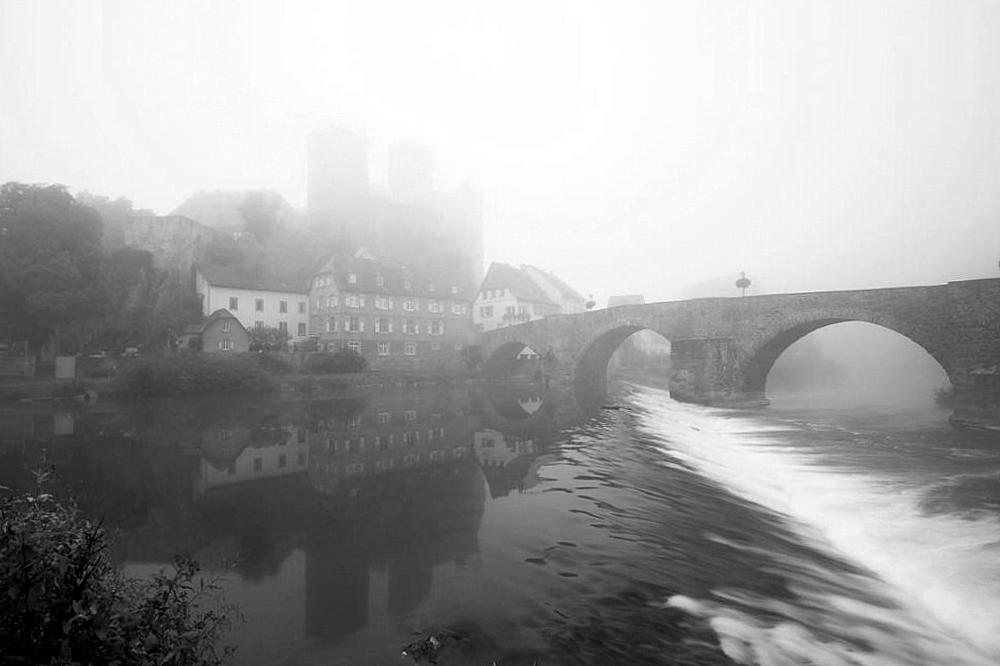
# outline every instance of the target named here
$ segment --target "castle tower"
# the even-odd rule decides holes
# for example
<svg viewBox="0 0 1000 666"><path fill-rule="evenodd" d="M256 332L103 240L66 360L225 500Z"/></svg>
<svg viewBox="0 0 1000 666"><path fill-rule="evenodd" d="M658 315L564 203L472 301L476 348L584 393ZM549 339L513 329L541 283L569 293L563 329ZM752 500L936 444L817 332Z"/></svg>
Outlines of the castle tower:
<svg viewBox="0 0 1000 666"><path fill-rule="evenodd" d="M369 150L367 138L362 135L338 126L331 126L311 132L307 140L307 168L308 172L307 203L310 214L316 216L338 216L356 211L367 202L369 191Z"/></svg>
<svg viewBox="0 0 1000 666"><path fill-rule="evenodd" d="M433 188L433 153L429 147L413 141L400 141L389 148L387 180L389 199L395 203L425 206L429 204Z"/></svg>

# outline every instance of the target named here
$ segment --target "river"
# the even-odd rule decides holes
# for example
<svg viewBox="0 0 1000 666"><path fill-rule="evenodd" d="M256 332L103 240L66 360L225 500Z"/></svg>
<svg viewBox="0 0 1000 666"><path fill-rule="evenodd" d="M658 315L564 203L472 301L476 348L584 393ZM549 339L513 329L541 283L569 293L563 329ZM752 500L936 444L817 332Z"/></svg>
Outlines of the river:
<svg viewBox="0 0 1000 666"><path fill-rule="evenodd" d="M164 567L175 552L194 554L246 616L226 637L239 646L236 664L401 664L403 647L430 634L441 638L440 664L649 664L992 665L1000 662L1000 443L995 435L950 429L945 411L933 408L821 409L787 401L758 412L729 412L673 402L663 390L623 384L597 410L580 419L564 418L558 400L530 387L377 390L344 399L239 402L183 401L66 407L0 414L0 485L30 486L29 468L45 457L88 513L102 516L117 533L113 556L130 575L147 575Z"/></svg>

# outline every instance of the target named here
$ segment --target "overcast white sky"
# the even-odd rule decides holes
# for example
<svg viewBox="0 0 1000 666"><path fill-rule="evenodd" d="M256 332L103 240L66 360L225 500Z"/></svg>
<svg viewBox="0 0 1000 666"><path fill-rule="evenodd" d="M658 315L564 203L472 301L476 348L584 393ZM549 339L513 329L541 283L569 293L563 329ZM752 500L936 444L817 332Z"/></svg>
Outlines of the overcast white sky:
<svg viewBox="0 0 1000 666"><path fill-rule="evenodd" d="M434 146L442 188L472 181L486 196L486 260L540 264L604 303L609 294L642 292L648 300L738 293L732 283L744 269L761 289L783 291L917 284L996 275L1000 247L1000 3L993 0L793 0L660 2L519 1L184 2L0 0L0 181L57 182L111 196L124 196L164 214L197 189L270 187L299 207L305 203L305 134L334 121L366 132L376 148L408 136Z"/></svg>

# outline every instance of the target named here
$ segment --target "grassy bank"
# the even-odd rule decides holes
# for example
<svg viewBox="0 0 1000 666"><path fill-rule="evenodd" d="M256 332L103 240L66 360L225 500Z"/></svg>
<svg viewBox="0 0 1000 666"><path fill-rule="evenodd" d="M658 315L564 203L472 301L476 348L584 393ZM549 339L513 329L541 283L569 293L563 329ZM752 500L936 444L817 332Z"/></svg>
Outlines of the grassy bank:
<svg viewBox="0 0 1000 666"><path fill-rule="evenodd" d="M120 396L166 397L223 393L264 393L277 391L278 385L273 376L285 369L280 363L265 355L247 353L230 355L204 354L178 354L170 356L129 359L119 365L117 375L111 386L111 392Z"/></svg>
<svg viewBox="0 0 1000 666"><path fill-rule="evenodd" d="M169 356L128 359L120 362L111 392L120 396L167 397L193 395L277 392L282 386L281 377L291 374L298 377L355 375L368 369L364 357L352 352L342 351L332 354L322 353L308 354L297 373L289 361L280 355L253 353L229 354L180 354ZM346 383L317 378L304 384L308 389L321 388L324 384L337 385Z"/></svg>

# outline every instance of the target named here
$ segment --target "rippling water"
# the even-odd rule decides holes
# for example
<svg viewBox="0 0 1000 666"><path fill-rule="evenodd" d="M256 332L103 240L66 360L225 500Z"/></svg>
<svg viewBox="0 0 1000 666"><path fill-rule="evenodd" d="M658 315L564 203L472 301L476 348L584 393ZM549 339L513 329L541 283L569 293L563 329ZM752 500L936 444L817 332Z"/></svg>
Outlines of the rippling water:
<svg viewBox="0 0 1000 666"><path fill-rule="evenodd" d="M53 414L51 430L5 419L0 483L18 483L20 471L44 451L92 513L101 513L120 533L115 553L129 572L140 575L160 569L175 551L192 553L220 579L247 619L229 635L239 646L237 664L400 664L402 647L431 633L442 638L440 664L997 664L1000 652L1000 443L983 434L952 430L941 411L870 412L782 408L741 414L675 403L663 391L629 386L583 423L565 426L556 407L523 388L470 396L463 391L392 392L339 400L245 406L149 405L92 414Z"/></svg>

